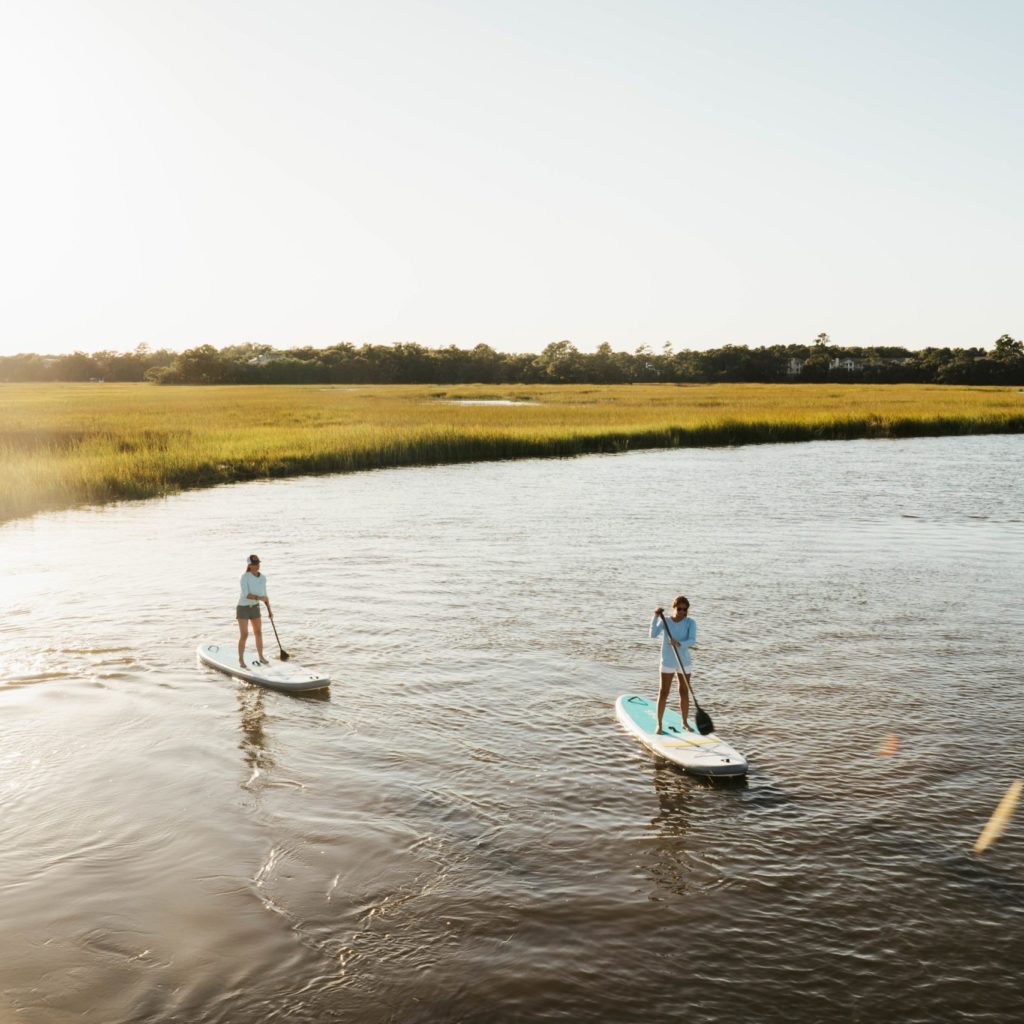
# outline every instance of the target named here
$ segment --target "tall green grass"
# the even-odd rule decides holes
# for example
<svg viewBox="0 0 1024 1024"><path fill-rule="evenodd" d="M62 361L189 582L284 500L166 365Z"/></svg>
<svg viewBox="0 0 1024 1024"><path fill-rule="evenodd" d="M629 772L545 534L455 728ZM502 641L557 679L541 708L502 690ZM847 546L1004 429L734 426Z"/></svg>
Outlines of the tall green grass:
<svg viewBox="0 0 1024 1024"><path fill-rule="evenodd" d="M727 445L830 439L1024 431L1024 393L1015 388L971 388L924 385L698 385L547 386L209 387L164 388L135 384L0 385L0 521L48 509L166 494L181 489L249 479L415 465L621 451L638 448ZM516 400L515 406L480 406L460 403L488 398Z"/></svg>

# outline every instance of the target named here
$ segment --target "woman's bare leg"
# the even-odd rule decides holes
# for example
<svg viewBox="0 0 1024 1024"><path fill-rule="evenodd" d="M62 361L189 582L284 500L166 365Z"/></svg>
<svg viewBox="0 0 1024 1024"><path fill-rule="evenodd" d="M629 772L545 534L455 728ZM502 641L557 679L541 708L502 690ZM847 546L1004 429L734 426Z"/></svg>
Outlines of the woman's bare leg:
<svg viewBox="0 0 1024 1024"><path fill-rule="evenodd" d="M244 654L248 633L248 620L240 618L237 619L240 633L238 645L238 654L240 667L246 667L244 661Z"/></svg>
<svg viewBox="0 0 1024 1024"><path fill-rule="evenodd" d="M667 701L671 688L673 677L672 673L660 672L659 692L657 706L657 723L656 734L660 735L663 734L663 716Z"/></svg>
<svg viewBox="0 0 1024 1024"><path fill-rule="evenodd" d="M262 633L262 625L260 619L254 619L252 622L254 637L258 655L259 661L265 661L263 650Z"/></svg>
<svg viewBox="0 0 1024 1024"><path fill-rule="evenodd" d="M688 720L689 691L689 676L682 671L678 673L679 679L680 701L680 707L683 725L684 729L689 731Z"/></svg>

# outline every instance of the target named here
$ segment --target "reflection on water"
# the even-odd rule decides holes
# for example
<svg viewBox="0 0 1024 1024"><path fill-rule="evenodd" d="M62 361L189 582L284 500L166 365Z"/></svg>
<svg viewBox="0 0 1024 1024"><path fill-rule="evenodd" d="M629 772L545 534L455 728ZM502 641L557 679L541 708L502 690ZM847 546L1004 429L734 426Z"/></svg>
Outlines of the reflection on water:
<svg viewBox="0 0 1024 1024"><path fill-rule="evenodd" d="M239 745L250 773L247 785L251 785L261 773L273 767L273 758L267 751L264 730L264 701L265 691L257 688L239 687L237 696L241 714L241 727L243 735Z"/></svg>
<svg viewBox="0 0 1024 1024"><path fill-rule="evenodd" d="M995 437L771 446L396 471L225 487L157 501L51 515L0 528L0 653L4 814L0 819L0 999L10 1018L33 1022L463 1021L538 1020L758 1022L1016 1020L1024 1011L1012 965L1023 959L1024 837L1018 822L981 858L969 850L1011 777L1020 774L1024 616L1018 593L1024 567L1024 438ZM698 688L722 735L750 758L747 780L696 780L656 761L615 724L614 697L657 689L657 645L646 638L650 608L687 592L701 630ZM283 644L296 660L331 671L332 690L300 697L255 689L194 664L198 641L231 634L238 560L260 550ZM153 537L169 570L153 586ZM888 733L900 739L892 757L876 753Z"/></svg>
<svg viewBox="0 0 1024 1024"><path fill-rule="evenodd" d="M250 774L246 785L250 786L260 776L268 773L276 766L265 731L266 720L265 703L268 691L258 687L238 686L236 695L240 714L241 738L238 745ZM330 694L327 689L289 695L297 701L330 702Z"/></svg>

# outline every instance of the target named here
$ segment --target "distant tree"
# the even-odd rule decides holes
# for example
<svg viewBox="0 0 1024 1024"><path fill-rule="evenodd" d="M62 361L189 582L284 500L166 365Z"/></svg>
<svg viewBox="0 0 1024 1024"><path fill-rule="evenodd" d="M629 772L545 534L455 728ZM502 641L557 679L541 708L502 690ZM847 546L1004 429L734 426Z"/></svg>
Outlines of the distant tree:
<svg viewBox="0 0 1024 1024"><path fill-rule="evenodd" d="M1024 384L1024 342L1003 334L994 344L992 360L995 365L993 375L994 383L1013 385Z"/></svg>
<svg viewBox="0 0 1024 1024"><path fill-rule="evenodd" d="M1008 335L1004 334L995 341L993 357L1000 360L1006 360L1010 361L1024 359L1024 342L1015 339Z"/></svg>
<svg viewBox="0 0 1024 1024"><path fill-rule="evenodd" d="M339 343L322 349L304 345L282 350L260 343L245 343L218 350L208 344L177 353L140 346L128 353L108 351L42 357L31 353L0 357L0 381L143 380L164 384L465 383L588 383L744 381L759 382L786 380L810 381L933 382L964 384L1024 384L1024 342L1003 334L988 352L981 348L928 348L914 352L902 347L834 347L824 332L810 343L751 348L739 343L712 349L675 351L670 341L655 349L644 343L631 352L617 351L606 340L592 353L582 353L567 339L550 343L541 354L499 352L483 342L468 350L453 345L432 349L408 341L391 345ZM832 370L830 363L834 356L849 356L862 366L854 371ZM787 378L787 367L793 358L802 362L802 374Z"/></svg>
<svg viewBox="0 0 1024 1024"><path fill-rule="evenodd" d="M223 358L213 346L208 344L183 351L172 363L168 373L161 378L161 383L192 384L218 384L233 383L239 374L234 364Z"/></svg>
<svg viewBox="0 0 1024 1024"><path fill-rule="evenodd" d="M674 354L672 358L671 380L678 382L705 382L708 378L702 357L703 353L683 350Z"/></svg>
<svg viewBox="0 0 1024 1024"><path fill-rule="evenodd" d="M831 340L827 333L820 333L815 339L808 355L803 364L800 379L807 382L820 382L828 378L832 354L829 350Z"/></svg>
<svg viewBox="0 0 1024 1024"><path fill-rule="evenodd" d="M11 356L0 358L0 380L7 382L25 382L42 381L47 379L47 364L39 355L28 353L22 353Z"/></svg>
<svg viewBox="0 0 1024 1024"><path fill-rule="evenodd" d="M641 344L634 350L633 357L634 366L631 379L637 382L655 382L661 379L661 369L658 358L651 347L646 344Z"/></svg>
<svg viewBox="0 0 1024 1024"><path fill-rule="evenodd" d="M544 382L546 378L546 371L535 356L525 353L523 354L508 354L503 359L503 365L504 375L507 380L525 384Z"/></svg>
<svg viewBox="0 0 1024 1024"><path fill-rule="evenodd" d="M247 342L242 344L226 347L220 350L220 355L224 358L238 362L246 362L254 360L265 360L275 355L276 350L270 344Z"/></svg>
<svg viewBox="0 0 1024 1024"><path fill-rule="evenodd" d="M971 349L954 349L947 360L942 363L935 372L934 379L937 383L952 384L990 384L994 375L995 360L987 358L984 350L973 348Z"/></svg>
<svg viewBox="0 0 1024 1024"><path fill-rule="evenodd" d="M499 353L487 344L479 343L467 354L472 382L490 384L502 382L502 358Z"/></svg>
<svg viewBox="0 0 1024 1024"><path fill-rule="evenodd" d="M589 382L598 383L626 383L629 378L628 371L622 360L613 350L611 345L607 341L599 344L595 352L587 358L587 369L586 378Z"/></svg>
<svg viewBox="0 0 1024 1024"><path fill-rule="evenodd" d="M583 363L581 355L576 347L568 339L548 344L535 362L552 383L571 383L581 379Z"/></svg>
<svg viewBox="0 0 1024 1024"><path fill-rule="evenodd" d="M79 351L70 354L57 356L50 362L47 373L48 379L55 381L86 381L92 378L98 378L101 374L94 357Z"/></svg>

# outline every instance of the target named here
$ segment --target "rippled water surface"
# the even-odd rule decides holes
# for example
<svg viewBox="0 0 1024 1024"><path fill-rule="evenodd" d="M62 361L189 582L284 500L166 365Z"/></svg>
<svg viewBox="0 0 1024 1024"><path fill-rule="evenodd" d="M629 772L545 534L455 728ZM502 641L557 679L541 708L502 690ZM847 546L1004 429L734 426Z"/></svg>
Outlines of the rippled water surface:
<svg viewBox="0 0 1024 1024"><path fill-rule="evenodd" d="M869 1022L1018 1021L1024 1014L1024 830L1019 819L983 857L970 853L975 837L1022 763L1024 632L1024 438L978 437L751 447L405 470L225 487L152 502L50 515L0 528L0 712L2 716L0 850L0 1019L32 1022L615 1021ZM751 759L749 779L732 784L694 779L654 759L615 724L612 701L620 692L654 692L658 653L646 634L652 606L687 593L701 633L693 681L723 736ZM196 665L197 642L234 635L234 590L250 549L261 554L285 649L335 677L329 696L303 698L256 690ZM895 756L876 752L888 732L900 738Z"/></svg>

